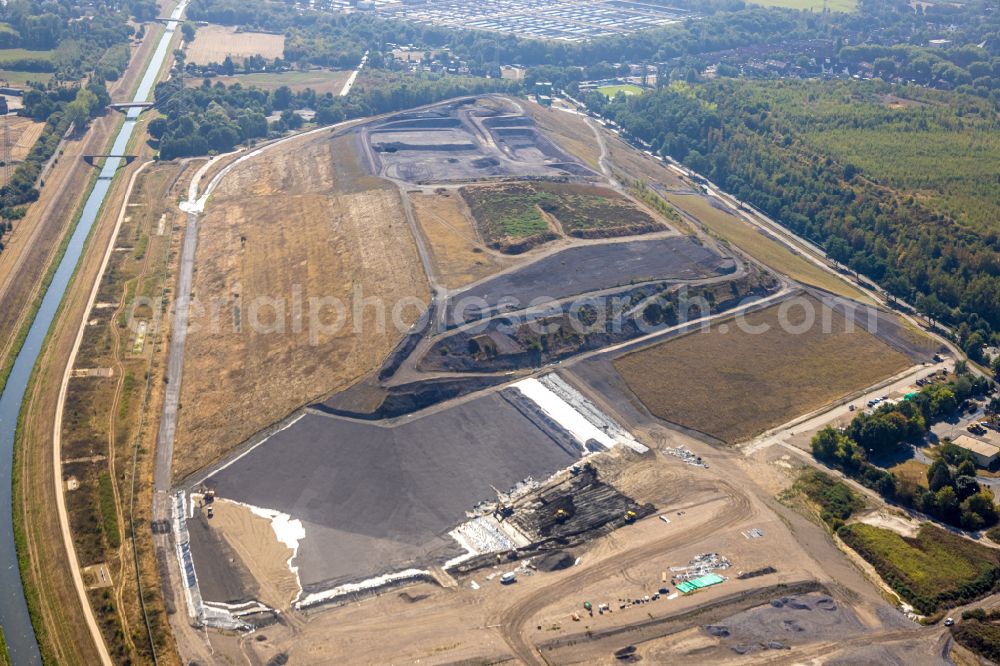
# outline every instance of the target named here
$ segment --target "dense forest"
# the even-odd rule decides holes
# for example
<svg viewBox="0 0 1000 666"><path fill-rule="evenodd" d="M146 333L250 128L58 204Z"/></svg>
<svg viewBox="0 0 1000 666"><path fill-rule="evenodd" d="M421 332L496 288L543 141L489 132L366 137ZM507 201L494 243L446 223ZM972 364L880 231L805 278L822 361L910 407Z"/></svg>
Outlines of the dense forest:
<svg viewBox="0 0 1000 666"><path fill-rule="evenodd" d="M5 229L26 213L26 205L38 199L39 176L43 166L54 154L62 137L70 130L77 134L83 133L92 119L105 112L110 97L105 84L118 79L127 66L131 54L129 41L135 30L128 22L129 14L141 19L156 17L158 10L153 0L135 0L123 3L100 0L86 7L63 0L12 0L0 6L0 47L18 50L0 55L0 67L22 71L53 72L55 81L47 88L39 86L26 90L23 96L23 107L17 113L45 123L43 130L24 161L19 163L9 182L0 187L0 223ZM89 79L84 86L76 82L85 76Z"/></svg>
<svg viewBox="0 0 1000 666"><path fill-rule="evenodd" d="M738 197L752 203L799 234L824 246L832 257L882 284L889 292L910 301L935 318L961 327L963 343L977 330L983 340L1000 329L1000 227L996 222L1000 168L1000 146L996 139L1000 124L993 104L980 99L910 87L896 88L874 82L765 82L729 79L693 86L677 85L645 95L608 101L598 94L589 95L586 102L620 123L629 133L701 172Z"/></svg>
<svg viewBox="0 0 1000 666"><path fill-rule="evenodd" d="M64 0L13 0L0 6L0 48L24 49L11 55L3 54L2 67L9 69L34 72L53 72L59 80L74 80L95 71L102 80L115 80L127 65L129 56L128 40L135 30L127 23L130 14L140 20L147 20L158 15L157 5L151 0L136 0L124 3L102 0L87 7Z"/></svg>

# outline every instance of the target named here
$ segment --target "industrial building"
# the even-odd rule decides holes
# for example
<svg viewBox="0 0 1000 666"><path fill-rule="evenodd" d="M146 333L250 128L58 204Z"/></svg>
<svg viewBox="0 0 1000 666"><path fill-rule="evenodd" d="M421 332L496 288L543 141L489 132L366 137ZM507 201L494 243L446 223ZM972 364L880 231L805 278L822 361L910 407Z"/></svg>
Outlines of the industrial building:
<svg viewBox="0 0 1000 666"><path fill-rule="evenodd" d="M970 452L972 455L977 466L990 469L994 469L1000 461L1000 446L995 444L966 435L960 435L952 442L957 446Z"/></svg>

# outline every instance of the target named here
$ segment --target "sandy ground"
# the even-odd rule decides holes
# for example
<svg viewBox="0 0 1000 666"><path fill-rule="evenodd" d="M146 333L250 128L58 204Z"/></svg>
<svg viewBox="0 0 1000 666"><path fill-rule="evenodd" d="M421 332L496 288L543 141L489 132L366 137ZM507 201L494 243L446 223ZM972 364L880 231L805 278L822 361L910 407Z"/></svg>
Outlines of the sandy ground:
<svg viewBox="0 0 1000 666"><path fill-rule="evenodd" d="M487 248L477 233L466 206L457 192L453 191L430 195L410 195L415 215L423 233L427 239L437 277L440 283L449 288L460 287L493 274L512 262Z"/></svg>
<svg viewBox="0 0 1000 666"><path fill-rule="evenodd" d="M287 564L293 555L293 550L277 540L269 520L256 515L244 505L220 499L214 502L214 516L210 524L240 556L242 561L259 585L258 598L261 602L281 611L287 610L299 591L298 582Z"/></svg>
<svg viewBox="0 0 1000 666"><path fill-rule="evenodd" d="M614 663L611 652L630 643L640 644L648 662L697 661L706 649L721 663L745 661L724 641L708 640L700 625L730 619L740 632L731 642L766 638L792 618L759 606L788 594L774 592L772 585L805 585L802 595L812 594L816 581L837 606L837 618L805 638L792 628L794 649L750 656L787 663L803 656L820 662L830 655L851 663L919 663L915 654L931 655L940 632L916 627L889 605L865 577L863 567L844 556L823 526L773 499L793 482L802 463L777 446L749 452L710 445L650 420L632 418L644 412L641 405L609 405L580 387L611 413L619 415L655 453L611 456L600 468L601 477L640 502L652 502L658 509L654 515L573 549L578 564L561 572L521 574L516 585L500 586L498 576L516 565L505 564L457 577L456 585L421 583L386 591L374 598L307 613L288 611L280 623L245 637L205 634L216 663L384 663L541 662L536 645L550 663ZM286 210L318 197L302 184L313 178L331 179L341 193L369 195L371 185L343 173L354 157L346 143L335 143L333 173L326 174L326 162L296 149L296 159L270 160L252 170L238 170L220 189L205 219L220 214L213 205L255 232L244 239L224 221L213 236L215 264L216 282L205 283L227 295L238 282L247 299L246 252L265 230L273 236L285 234L270 207L269 224L259 220L272 195L282 194ZM275 374L293 377L297 366L278 374L244 347L231 352L219 342L204 354L233 354L214 367L202 356L201 374L226 384L237 405L212 418L228 418L230 435L248 419L266 420L260 412L273 402L239 395L240 390L263 395L245 376L269 383L269 391L287 391L290 385ZM734 562L722 584L694 594L619 609L619 599L635 599L658 591L671 569L704 552L719 552ZM253 576L284 575L276 570L286 550L262 524L238 537L224 536L246 562L266 561ZM686 445L711 464L708 470L657 452L666 446ZM456 281L469 279L471 250L452 247ZM641 171L649 166L641 155L611 140L613 154ZM586 615L582 602L612 604L613 613ZM773 566L777 573L738 581L737 573ZM561 139L586 143L584 120ZM422 224L432 250L440 253L457 242L435 242L424 220ZM297 256L310 267L327 258L302 248ZM310 249L318 244L309 224L296 230ZM345 356L334 356L294 380L323 371ZM192 395L196 401L215 388L206 378ZM352 254L373 244L371 234L354 240ZM272 253L271 267L289 265L290 255ZM733 403L742 403L767 390L743 390ZM671 617L719 605L696 619ZM705 375L703 369L675 373L683 380ZM702 409L709 412L717 396L710 390ZM744 536L751 527L763 531L759 539ZM319 463L303 473L324 475ZM220 369L234 364L243 366L228 375ZM206 268L199 262L196 290ZM690 400L683 386L673 394ZM192 371L190 349L185 382ZM452 263L441 254L434 264ZM291 276L282 276L278 283L290 284ZM327 358L341 348L332 343ZM348 350L355 341L340 341ZM598 143L589 144L593 157Z"/></svg>
<svg viewBox="0 0 1000 666"><path fill-rule="evenodd" d="M920 527L920 523L916 521L891 513L887 510L883 509L866 514L858 517L857 522L861 522L866 524L890 530L898 533L906 537L916 537Z"/></svg>
<svg viewBox="0 0 1000 666"><path fill-rule="evenodd" d="M419 315L417 304L429 301L427 283L395 188L362 189L345 181L346 194L340 191L342 181L333 171L330 138L323 136L266 153L266 159L248 161L229 174L208 205L200 227L193 288L192 323L187 343L174 467L175 479L201 468L255 432L283 418L297 407L344 387L376 368ZM343 303L343 311L328 303L331 298Z"/></svg>
<svg viewBox="0 0 1000 666"><path fill-rule="evenodd" d="M222 63L228 55L235 62L240 62L251 55L261 55L270 60L283 55L285 36L253 32L237 32L236 28L211 25L198 28L194 40L187 48L187 61L197 64Z"/></svg>

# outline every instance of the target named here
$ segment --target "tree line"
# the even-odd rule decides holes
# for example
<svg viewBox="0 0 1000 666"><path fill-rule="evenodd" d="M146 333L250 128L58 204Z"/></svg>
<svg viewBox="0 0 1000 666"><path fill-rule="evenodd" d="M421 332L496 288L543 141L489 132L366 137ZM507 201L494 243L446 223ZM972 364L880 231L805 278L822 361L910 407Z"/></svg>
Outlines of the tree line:
<svg viewBox="0 0 1000 666"><path fill-rule="evenodd" d="M206 79L197 87L185 87L180 76L158 84L155 90L156 107L165 115L150 122L148 129L159 150L160 160L232 151L238 144L280 136L289 130L299 129L305 120L296 111L307 109L315 112L314 121L321 125L411 108L458 96L495 92L515 92L518 84L501 80L428 74L416 76L376 70L364 70L348 97L335 96L331 93L319 94L310 89L293 93L286 85L270 92L236 83L229 86Z"/></svg>
<svg viewBox="0 0 1000 666"><path fill-rule="evenodd" d="M935 103L931 109L917 109L901 114L898 110L860 104L857 95L872 85L855 82L758 82L724 79L695 86L676 85L643 95L608 100L596 92L585 96L586 104L618 122L628 134L651 144L654 151L677 158L743 200L747 200L797 233L823 246L831 257L881 284L891 294L907 299L931 317L990 339L1000 328L1000 234L996 228L976 229L908 194L877 183L880 173L862 173L856 165L839 161L811 141L817 131L842 123L851 127L896 128L898 137L906 138L906 126L898 127L902 117L915 125L950 122L952 130L969 134L996 132L996 111L976 98L948 97L948 106ZM825 100L843 98L847 101L826 114ZM947 174L940 177L977 179L976 173ZM798 100L789 102L787 90Z"/></svg>
<svg viewBox="0 0 1000 666"><path fill-rule="evenodd" d="M103 113L110 102L110 97L104 85L96 81L79 88L56 88L50 91L32 90L25 93L22 114L45 122L44 128L24 161L18 165L9 181L0 188L0 215L7 229L12 228L11 220L21 219L26 214L26 206L38 199L39 176L43 167L53 156L63 136L72 128L77 135L85 131L90 121ZM0 251L4 248L0 242Z"/></svg>

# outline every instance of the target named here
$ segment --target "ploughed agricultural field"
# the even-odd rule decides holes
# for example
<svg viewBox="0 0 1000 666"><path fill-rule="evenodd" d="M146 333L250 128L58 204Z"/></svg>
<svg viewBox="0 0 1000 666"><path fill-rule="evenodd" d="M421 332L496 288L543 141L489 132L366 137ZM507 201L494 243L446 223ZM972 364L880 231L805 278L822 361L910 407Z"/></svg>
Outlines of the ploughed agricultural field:
<svg viewBox="0 0 1000 666"><path fill-rule="evenodd" d="M208 478L206 485L214 488L221 497L280 512L302 521L305 533L294 562L305 592L437 562L441 564L463 552L447 532L466 519L465 515L477 502L497 499L492 487L505 490L531 475L540 480L577 459L496 392L448 409L391 425L309 414Z"/></svg>
<svg viewBox="0 0 1000 666"><path fill-rule="evenodd" d="M208 464L257 431L281 419L300 406L346 386L378 367L419 314L416 305L399 310L401 330L388 314L381 318L376 306L355 309L351 304L368 299L384 304L390 313L394 304L428 302L428 287L396 187L366 174L355 157L352 137L321 134L288 142L239 165L225 177L207 205L199 227L191 329L187 340L174 469L178 479ZM339 302L344 309L341 315L331 301Z"/></svg>
<svg viewBox="0 0 1000 666"><path fill-rule="evenodd" d="M0 128L0 140L8 140L10 147L10 161L9 168L5 170L8 177L13 175L15 164L23 160L27 157L44 128L45 123L18 116L9 115L3 117L0 121L5 125ZM6 183L0 174L0 186Z"/></svg>
<svg viewBox="0 0 1000 666"><path fill-rule="evenodd" d="M10 159L15 162L23 160L27 157L44 128L45 123L18 116L7 116L2 119L6 126L5 131L9 133L10 146Z"/></svg>
<svg viewBox="0 0 1000 666"><path fill-rule="evenodd" d="M241 62L250 56L259 55L269 60L283 56L285 35L256 32L244 32L232 27L210 25L197 28L195 39L187 49L187 61L200 65L223 62L228 55L234 62Z"/></svg>
<svg viewBox="0 0 1000 666"><path fill-rule="evenodd" d="M868 318L861 314L851 331L840 308L827 308L828 326L822 324L824 305L812 297L800 297L799 305L777 305L746 315L742 321L715 322L709 330L702 330L624 355L613 363L633 393L653 415L731 443L743 440L897 373L930 355L888 317L878 317L877 334L868 333ZM804 307L812 308L816 315L814 323L808 327Z"/></svg>

